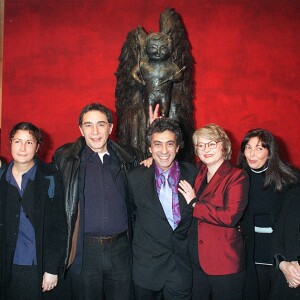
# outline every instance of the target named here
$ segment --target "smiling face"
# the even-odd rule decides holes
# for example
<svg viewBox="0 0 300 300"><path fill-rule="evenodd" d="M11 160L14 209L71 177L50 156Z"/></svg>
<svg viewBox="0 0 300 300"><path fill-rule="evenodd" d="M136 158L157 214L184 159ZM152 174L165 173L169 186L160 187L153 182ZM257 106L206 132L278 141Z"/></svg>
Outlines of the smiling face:
<svg viewBox="0 0 300 300"><path fill-rule="evenodd" d="M11 140L11 153L14 160L14 164L18 164L27 165L29 167L34 164L34 158L39 146L36 140L31 133L27 130L17 130Z"/></svg>
<svg viewBox="0 0 300 300"><path fill-rule="evenodd" d="M172 165L177 153L179 149L179 147L176 142L176 138L175 133L172 132L168 130L165 131L153 133L151 137L151 145L148 150L152 153L152 156L155 161L161 170L165 171L169 169Z"/></svg>
<svg viewBox="0 0 300 300"><path fill-rule="evenodd" d="M210 167L214 166L217 167L223 163L224 159L222 144L221 142L217 142L216 148L212 149L207 145L213 140L207 138L203 136L199 136L197 142L197 144L205 144L205 148L201 151L196 145L196 153L201 161L205 164Z"/></svg>
<svg viewBox="0 0 300 300"><path fill-rule="evenodd" d="M82 124L79 128L81 132L82 136L84 136L87 145L95 152L102 153L107 151L107 142L108 138L111 133L114 125L109 123L105 114L99 111L95 110L91 110L84 114L82 120Z"/></svg>
<svg viewBox="0 0 300 300"><path fill-rule="evenodd" d="M248 142L245 147L244 153L248 164L251 169L258 169L264 166L266 163L268 159L269 153L268 149L263 147L261 142L258 137L252 137Z"/></svg>

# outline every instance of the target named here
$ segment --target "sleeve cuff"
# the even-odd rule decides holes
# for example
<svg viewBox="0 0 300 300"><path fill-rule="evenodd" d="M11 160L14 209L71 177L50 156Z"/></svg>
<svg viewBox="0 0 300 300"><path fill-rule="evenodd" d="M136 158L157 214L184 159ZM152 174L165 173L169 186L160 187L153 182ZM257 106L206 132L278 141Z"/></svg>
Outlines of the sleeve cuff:
<svg viewBox="0 0 300 300"><path fill-rule="evenodd" d="M280 254L276 254L275 253L274 258L273 264L276 269L279 269L279 264L283 261L287 261L287 259L285 258L286 257Z"/></svg>
<svg viewBox="0 0 300 300"><path fill-rule="evenodd" d="M194 207L194 204L199 200L197 198L193 198L188 205L192 207Z"/></svg>

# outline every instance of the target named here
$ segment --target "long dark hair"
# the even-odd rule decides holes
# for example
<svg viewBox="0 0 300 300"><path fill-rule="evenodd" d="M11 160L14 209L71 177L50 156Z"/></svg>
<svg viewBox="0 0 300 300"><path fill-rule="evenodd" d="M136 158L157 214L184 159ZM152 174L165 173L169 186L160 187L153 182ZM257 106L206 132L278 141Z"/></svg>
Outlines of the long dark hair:
<svg viewBox="0 0 300 300"><path fill-rule="evenodd" d="M273 184L275 185L275 192L282 192L283 188L291 185L297 184L299 179L297 171L290 166L286 163L282 161L279 154L279 150L277 142L275 138L272 133L268 131L261 128L256 128L258 129L253 129L247 132L242 141L241 144L238 160L238 166L244 169L249 169L249 168L244 152L247 144L251 138L257 137L261 143L262 147L268 149L269 155L267 162L268 168L266 172L266 176L264 186L266 188Z"/></svg>

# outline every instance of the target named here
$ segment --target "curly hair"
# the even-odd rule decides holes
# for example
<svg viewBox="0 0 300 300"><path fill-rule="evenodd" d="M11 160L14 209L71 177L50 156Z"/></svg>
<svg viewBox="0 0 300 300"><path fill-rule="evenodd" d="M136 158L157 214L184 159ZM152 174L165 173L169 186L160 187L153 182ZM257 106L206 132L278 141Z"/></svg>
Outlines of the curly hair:
<svg viewBox="0 0 300 300"><path fill-rule="evenodd" d="M181 148L184 146L182 132L180 126L178 122L172 119L166 118L159 118L155 120L154 120L150 126L149 127L147 133L147 142L149 147L151 144L151 139L153 134L156 133L161 133L165 131L170 131L174 133L175 135L176 140L176 144Z"/></svg>

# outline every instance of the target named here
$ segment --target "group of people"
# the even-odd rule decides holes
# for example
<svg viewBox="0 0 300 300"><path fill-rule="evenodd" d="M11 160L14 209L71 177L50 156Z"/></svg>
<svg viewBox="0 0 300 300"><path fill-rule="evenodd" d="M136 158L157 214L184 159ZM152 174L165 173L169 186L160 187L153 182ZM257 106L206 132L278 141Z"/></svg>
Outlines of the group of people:
<svg viewBox="0 0 300 300"><path fill-rule="evenodd" d="M198 168L192 164L177 160L176 155L183 146L182 130L175 120L157 117L152 111L147 140L151 157L147 158L136 149L124 148L109 138L113 128L112 112L98 102L84 106L79 116L79 129L82 136L76 142L64 145L55 151L52 164L45 164L38 159L36 154L42 143L41 130L29 122L17 123L9 133L12 161L0 169L0 299L39 299L174 300L178 299L221 300L235 300L300 299L300 187L298 171L281 160L276 139L269 131L262 129L249 130L242 141L237 166L231 165L231 143L225 131L217 124L209 124L195 131L193 138L195 153L199 159Z"/></svg>

